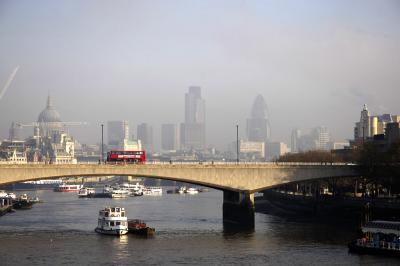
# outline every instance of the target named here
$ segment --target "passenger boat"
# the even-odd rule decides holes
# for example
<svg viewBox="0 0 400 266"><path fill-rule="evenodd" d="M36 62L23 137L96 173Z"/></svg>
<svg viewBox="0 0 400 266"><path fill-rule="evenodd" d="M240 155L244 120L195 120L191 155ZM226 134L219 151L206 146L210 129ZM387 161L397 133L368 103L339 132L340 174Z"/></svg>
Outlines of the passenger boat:
<svg viewBox="0 0 400 266"><path fill-rule="evenodd" d="M19 196L18 199L14 200L13 203L13 208L16 209L31 209L34 203L33 201L30 201L27 194L23 194Z"/></svg>
<svg viewBox="0 0 400 266"><path fill-rule="evenodd" d="M136 219L129 219L128 222L128 232L131 233L139 235L150 236L154 235L155 233L155 229L153 228L148 227L144 221Z"/></svg>
<svg viewBox="0 0 400 266"><path fill-rule="evenodd" d="M138 183L134 184L124 183L121 186L122 188L131 192L131 196L142 196L143 194L143 190L144 186Z"/></svg>
<svg viewBox="0 0 400 266"><path fill-rule="evenodd" d="M361 228L364 235L364 237L357 239L349 244L349 252L364 254L368 254L390 256L396 256L400 257L400 222L386 221L378 220L368 222Z"/></svg>
<svg viewBox="0 0 400 266"><path fill-rule="evenodd" d="M162 188L160 187L147 187L143 188L143 195L162 195Z"/></svg>
<svg viewBox="0 0 400 266"><path fill-rule="evenodd" d="M111 191L111 197L114 198L125 198L129 196L131 194L132 194L129 190L118 188L116 188Z"/></svg>
<svg viewBox="0 0 400 266"><path fill-rule="evenodd" d="M95 232L103 234L112 235L116 235L120 236L128 233L127 218L126 213L124 208L120 207L107 207L99 211L98 224L95 230Z"/></svg>
<svg viewBox="0 0 400 266"><path fill-rule="evenodd" d="M62 183L54 188L54 191L57 192L79 192L79 190L83 187L82 185L78 185L68 184Z"/></svg>
<svg viewBox="0 0 400 266"><path fill-rule="evenodd" d="M90 197L94 196L95 192L95 189L93 188L87 187L83 187L79 190L78 195L78 197L82 198L85 197Z"/></svg>
<svg viewBox="0 0 400 266"><path fill-rule="evenodd" d="M186 191L187 194L193 194L191 195L196 194L197 194L200 192L195 188L188 188Z"/></svg>

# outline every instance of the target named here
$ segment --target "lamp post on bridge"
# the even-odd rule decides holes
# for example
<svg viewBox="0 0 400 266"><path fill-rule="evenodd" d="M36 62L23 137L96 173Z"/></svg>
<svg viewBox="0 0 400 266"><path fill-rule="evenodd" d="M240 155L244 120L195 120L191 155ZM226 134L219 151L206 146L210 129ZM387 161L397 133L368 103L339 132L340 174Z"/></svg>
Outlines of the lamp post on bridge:
<svg viewBox="0 0 400 266"><path fill-rule="evenodd" d="M239 125L236 125L236 147L237 159L236 161L238 165L239 163L239 132L238 134L239 130Z"/></svg>
<svg viewBox="0 0 400 266"><path fill-rule="evenodd" d="M102 165L104 162L104 152L103 150L104 146L103 141L103 135L104 137L103 132L104 125L102 123L101 126L101 158L100 156Z"/></svg>

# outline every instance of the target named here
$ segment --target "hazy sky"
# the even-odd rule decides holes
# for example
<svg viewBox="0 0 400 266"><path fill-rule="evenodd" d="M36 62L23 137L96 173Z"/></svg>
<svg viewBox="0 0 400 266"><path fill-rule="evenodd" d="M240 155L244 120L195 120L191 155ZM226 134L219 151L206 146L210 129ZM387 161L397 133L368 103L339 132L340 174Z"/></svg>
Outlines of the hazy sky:
<svg viewBox="0 0 400 266"><path fill-rule="evenodd" d="M187 1L87 1L28 1L0 0L0 88L4 85L16 66L20 66L14 81L0 101L0 138L6 138L12 120L24 122L36 121L39 113L44 108L48 92L50 92L63 121L86 121L91 125L71 131L83 142L94 143L99 141L99 124L103 121L118 119L130 120L131 128L142 122L151 123L158 132L162 123L181 123L184 118L184 94L190 85L201 85L203 97L206 101L207 143L222 147L235 138L235 125L239 122L241 135L245 134L245 119L249 116L252 103L258 93L263 95L269 107L272 139L288 141L292 127L308 128L319 125L327 126L336 140L352 138L354 122L359 119L362 104L367 103L372 113L400 113L400 1L371 0L294 1Z"/></svg>

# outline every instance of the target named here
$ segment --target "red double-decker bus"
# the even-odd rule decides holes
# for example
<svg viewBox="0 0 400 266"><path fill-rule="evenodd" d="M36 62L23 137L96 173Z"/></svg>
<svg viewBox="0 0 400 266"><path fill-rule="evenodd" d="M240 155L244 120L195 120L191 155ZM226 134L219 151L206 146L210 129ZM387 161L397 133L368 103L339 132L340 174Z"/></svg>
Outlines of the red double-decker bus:
<svg viewBox="0 0 400 266"><path fill-rule="evenodd" d="M120 162L137 163L141 163L139 164L145 163L146 159L146 154L144 150L140 151L109 151L107 154L107 162Z"/></svg>

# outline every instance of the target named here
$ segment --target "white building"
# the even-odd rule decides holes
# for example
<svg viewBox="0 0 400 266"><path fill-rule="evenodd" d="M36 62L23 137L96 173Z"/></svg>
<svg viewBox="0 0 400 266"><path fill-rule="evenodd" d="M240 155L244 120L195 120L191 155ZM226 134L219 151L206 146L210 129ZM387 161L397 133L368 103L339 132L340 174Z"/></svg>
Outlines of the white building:
<svg viewBox="0 0 400 266"><path fill-rule="evenodd" d="M290 152L290 150L286 144L282 142L268 142L266 147L266 151L265 156L267 160L272 160L277 159L281 156L286 154Z"/></svg>

